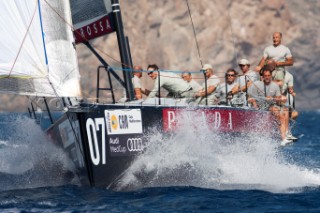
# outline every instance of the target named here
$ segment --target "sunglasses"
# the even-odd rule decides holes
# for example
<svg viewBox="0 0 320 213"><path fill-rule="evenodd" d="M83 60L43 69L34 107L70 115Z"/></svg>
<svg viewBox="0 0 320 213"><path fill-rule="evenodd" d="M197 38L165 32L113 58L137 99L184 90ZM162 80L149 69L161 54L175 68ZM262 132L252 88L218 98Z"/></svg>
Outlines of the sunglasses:
<svg viewBox="0 0 320 213"><path fill-rule="evenodd" d="M249 65L243 64L238 65L241 67L247 66Z"/></svg>
<svg viewBox="0 0 320 213"><path fill-rule="evenodd" d="M233 74L228 74L225 76L230 77L235 77L235 75Z"/></svg>
<svg viewBox="0 0 320 213"><path fill-rule="evenodd" d="M148 72L149 77L154 71L150 71L151 72Z"/></svg>

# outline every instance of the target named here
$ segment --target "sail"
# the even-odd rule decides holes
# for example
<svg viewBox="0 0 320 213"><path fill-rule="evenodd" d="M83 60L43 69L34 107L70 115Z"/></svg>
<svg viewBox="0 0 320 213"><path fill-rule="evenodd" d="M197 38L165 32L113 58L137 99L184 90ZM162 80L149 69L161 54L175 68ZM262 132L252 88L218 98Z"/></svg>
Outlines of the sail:
<svg viewBox="0 0 320 213"><path fill-rule="evenodd" d="M73 39L71 15L69 1L63 0L0 0L0 14L1 12L0 24L0 92L23 95L46 96L50 97L54 96L75 97L79 97L81 93L79 80L80 78L75 49L73 45Z"/></svg>
<svg viewBox="0 0 320 213"><path fill-rule="evenodd" d="M112 15L112 11L111 0L70 0L71 7L72 13L72 18L75 30L74 29L75 43L85 42L98 37L115 31L115 26L113 22Z"/></svg>

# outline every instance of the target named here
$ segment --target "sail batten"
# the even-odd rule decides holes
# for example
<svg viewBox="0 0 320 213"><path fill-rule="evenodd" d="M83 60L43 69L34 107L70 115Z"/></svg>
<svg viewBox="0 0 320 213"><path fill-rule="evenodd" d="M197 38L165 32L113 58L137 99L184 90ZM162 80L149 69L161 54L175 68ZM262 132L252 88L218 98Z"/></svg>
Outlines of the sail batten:
<svg viewBox="0 0 320 213"><path fill-rule="evenodd" d="M81 96L79 79L80 78L75 49L73 46L72 22L69 1L63 0L0 0L0 7L1 16L0 23L1 27L0 36L0 50L1 54L0 61L0 84L7 86L0 86L0 92L13 94L43 96L60 96L77 97Z"/></svg>

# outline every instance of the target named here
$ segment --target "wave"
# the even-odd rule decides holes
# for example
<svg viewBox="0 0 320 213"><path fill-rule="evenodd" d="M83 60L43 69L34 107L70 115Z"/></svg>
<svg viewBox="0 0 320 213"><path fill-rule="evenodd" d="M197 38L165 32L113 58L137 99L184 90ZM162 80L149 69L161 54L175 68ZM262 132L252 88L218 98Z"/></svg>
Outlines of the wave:
<svg viewBox="0 0 320 213"><path fill-rule="evenodd" d="M47 137L40 127L34 120L22 115L13 115L10 120L7 117L5 124L0 126L0 134L3 138L0 138L0 186L1 190L8 190L26 188L33 188L47 186L54 186L61 185L72 182L77 182L74 173L75 169L68 158L63 151L54 145Z"/></svg>
<svg viewBox="0 0 320 213"><path fill-rule="evenodd" d="M320 171L317 169L312 169L296 164L283 151L274 133L267 135L261 136L261 134L229 135L210 131L206 124L195 116L189 113L183 119L183 126L181 126L176 134L166 137L158 132L156 127L153 134L149 135L150 142L145 152L140 156L137 159L117 183L117 190L130 190L147 187L190 186L223 190L263 190L278 193L289 193L298 191L303 188L316 186L320 186Z"/></svg>

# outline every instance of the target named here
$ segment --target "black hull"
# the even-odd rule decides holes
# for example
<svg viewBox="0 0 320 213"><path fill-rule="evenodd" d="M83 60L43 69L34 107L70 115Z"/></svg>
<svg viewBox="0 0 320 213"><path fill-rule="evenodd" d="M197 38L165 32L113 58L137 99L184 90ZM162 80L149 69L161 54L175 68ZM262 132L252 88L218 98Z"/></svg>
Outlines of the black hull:
<svg viewBox="0 0 320 213"><path fill-rule="evenodd" d="M208 122L217 129L223 133L232 134L252 132L259 132L257 128L252 128L251 121L256 118L274 120L269 112L261 112L249 109L226 107L199 107L196 109L188 109L184 107L125 106L116 105L99 105L83 105L78 108L71 109L65 114L47 130L47 133L57 145L62 147L68 154L77 168L79 173L80 179L83 185L113 189L117 182L129 167L137 156L143 152L143 149L148 142L146 135L148 135L150 128L154 127L164 134L172 134L177 124L172 122L177 119L176 116L182 111L196 111L204 114L209 117ZM266 126L259 126L259 130L270 130L276 127L271 122L266 122ZM175 119L171 119L173 114Z"/></svg>

